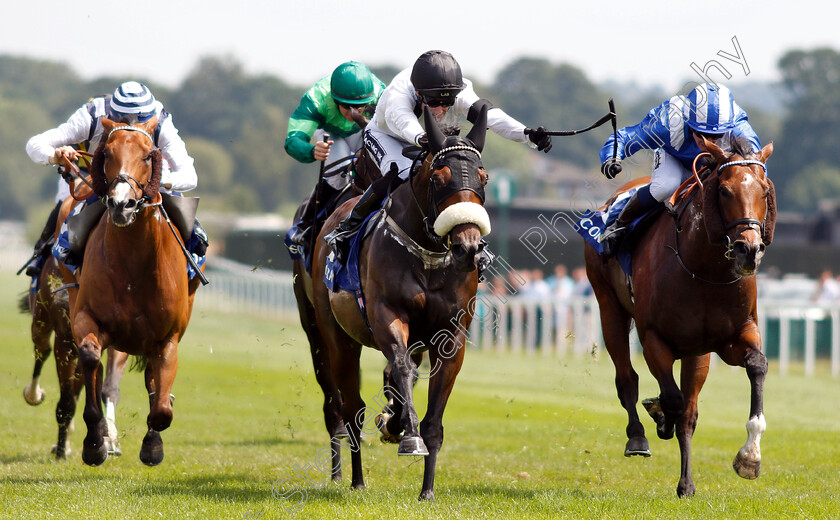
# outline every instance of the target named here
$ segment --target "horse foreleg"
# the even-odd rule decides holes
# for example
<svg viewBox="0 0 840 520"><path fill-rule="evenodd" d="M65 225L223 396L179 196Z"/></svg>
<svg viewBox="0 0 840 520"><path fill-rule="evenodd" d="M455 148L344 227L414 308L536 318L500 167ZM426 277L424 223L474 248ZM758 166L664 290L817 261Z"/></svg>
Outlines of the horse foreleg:
<svg viewBox="0 0 840 520"><path fill-rule="evenodd" d="M82 459L88 465L100 465L107 459L108 453L104 441L107 430L101 407L102 365L100 361L102 347L97 337L98 327L93 320L86 315L78 315L74 322L74 334L77 339L79 351L79 359L84 375L86 398L83 416L88 431L83 444ZM79 336L86 331L88 332L80 341Z"/></svg>
<svg viewBox="0 0 840 520"><path fill-rule="evenodd" d="M178 366L177 353L177 342L173 339L169 339L158 352L148 357L148 362L145 373L146 386L150 399L150 411L147 418L148 431L143 440L139 457L142 462L150 467L160 464L164 458L163 443L159 432L168 428L171 423L173 415L172 407L174 398L170 393L173 385Z"/></svg>
<svg viewBox="0 0 840 520"><path fill-rule="evenodd" d="M444 435L444 429L442 423L442 417L457 376L461 368L465 353L463 336L461 336L459 346L453 356L446 357L430 350L430 362L433 367L440 366L431 378L429 383L427 411L420 426L420 432L429 452L425 460L423 483L419 500L434 500L434 482L437 456L443 443Z"/></svg>
<svg viewBox="0 0 840 520"><path fill-rule="evenodd" d="M695 431L698 417L698 396L708 374L710 354L701 356L683 359L681 363L681 386L685 403L685 410L676 425L676 432L681 454L681 474L677 489L678 497L692 496L696 493L691 471L691 440Z"/></svg>
<svg viewBox="0 0 840 520"><path fill-rule="evenodd" d="M745 366L751 385L751 395L750 416L746 426L748 434L748 438L744 446L740 449L733 462L733 468L742 478L754 479L759 476L761 459L760 446L760 437L767 427L763 413L763 386L768 367L766 356L759 350L749 350L745 358Z"/></svg>
<svg viewBox="0 0 840 520"><path fill-rule="evenodd" d="M122 452L118 436L118 432L115 422L115 410L120 398L120 389L119 384L124 373L129 356L125 353L109 347L108 351L107 364L102 394L103 402L108 434L106 438L106 442L109 454L113 454L119 456Z"/></svg>
<svg viewBox="0 0 840 520"><path fill-rule="evenodd" d="M399 417L404 434L399 444L398 455L426 456L429 452L419 432L419 420L413 404L413 385L416 375L416 366L407 347L408 333L408 321L391 314L388 318L380 320L379 323L387 323L385 327L374 324L374 335L388 361L392 366L392 378L395 383L394 391L400 394L394 397L402 401L402 412Z"/></svg>

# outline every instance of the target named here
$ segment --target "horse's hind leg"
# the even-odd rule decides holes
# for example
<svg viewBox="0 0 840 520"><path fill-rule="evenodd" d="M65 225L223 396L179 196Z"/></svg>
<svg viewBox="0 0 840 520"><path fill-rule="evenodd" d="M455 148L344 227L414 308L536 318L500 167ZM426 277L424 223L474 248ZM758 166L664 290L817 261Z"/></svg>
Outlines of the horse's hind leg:
<svg viewBox="0 0 840 520"><path fill-rule="evenodd" d="M671 439L674 435L675 425L684 412L685 408L685 400L673 376L673 367L675 359L671 349L652 331L646 331L641 339L644 347L643 351L646 362L652 374L659 383L660 393L658 399L646 400L644 404L657 424L657 435L664 440Z"/></svg>
<svg viewBox="0 0 840 520"><path fill-rule="evenodd" d="M691 440L695 431L698 417L698 397L708 373L710 354L697 357L682 359L681 364L681 386L685 404L685 408L683 413L676 423L676 435L679 443L681 456L681 474L677 489L678 497L692 496L696 493L691 471Z"/></svg>
<svg viewBox="0 0 840 520"><path fill-rule="evenodd" d="M107 365L102 393L104 410L107 426L108 434L105 440L109 453L118 456L122 454L118 433L115 422L115 410L120 398L120 389L119 385L124 373L128 359L128 354L118 351L113 348L109 348Z"/></svg>
<svg viewBox="0 0 840 520"><path fill-rule="evenodd" d="M173 339L169 339L164 345L159 352L149 356L145 374L147 390L150 396L150 410L147 420L148 431L143 440L139 459L148 466L155 466L161 463L164 457L163 443L159 432L168 428L171 423L173 415L172 407L173 399L170 393L172 388L177 370L177 342Z"/></svg>
<svg viewBox="0 0 840 520"><path fill-rule="evenodd" d="M645 436L645 431L637 412L639 378L632 366L630 354L629 335L631 320L629 313L622 307L608 283L596 275L590 275L599 303L600 314L605 345L616 370L615 384L619 400L628 415L628 424L626 428L627 441L624 456L642 455L648 458L651 454L648 441Z"/></svg>
<svg viewBox="0 0 840 520"><path fill-rule="evenodd" d="M45 397L45 391L40 385L40 376L44 363L51 353L50 335L52 331L52 326L45 306L38 297L38 293L29 293L28 300L32 314L31 333L34 349L34 356L35 360L32 378L29 384L24 388L23 395L27 403L33 406L41 404Z"/></svg>
<svg viewBox="0 0 840 520"><path fill-rule="evenodd" d="M57 459L65 458L69 451L68 435L71 430L72 423L76 410L78 397L82 384L81 376L78 372L78 352L68 332L60 332L56 330L55 356L60 392L60 397L56 409L56 418L58 425L58 437L54 452Z"/></svg>
<svg viewBox="0 0 840 520"><path fill-rule="evenodd" d="M359 361L361 353L361 345L352 340L339 330L339 326L334 323L336 337L341 338L341 342L336 342L332 348L330 362L333 379L342 396L342 413L348 436L346 444L335 438L331 439L334 460L342 445L351 448L351 489L365 489L360 448L361 433L364 417L359 418L360 414L364 414L365 404L360 395L360 380Z"/></svg>

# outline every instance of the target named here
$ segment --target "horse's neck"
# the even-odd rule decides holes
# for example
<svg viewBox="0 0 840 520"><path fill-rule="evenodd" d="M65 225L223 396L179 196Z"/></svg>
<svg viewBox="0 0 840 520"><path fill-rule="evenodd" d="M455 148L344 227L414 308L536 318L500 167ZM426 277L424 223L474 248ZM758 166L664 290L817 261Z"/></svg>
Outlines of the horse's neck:
<svg viewBox="0 0 840 520"><path fill-rule="evenodd" d="M426 213L430 210L429 198L429 177L420 177L404 183L392 195L392 202L389 216L419 245L426 249L434 251L440 249L439 245L426 235L424 218L433 218Z"/></svg>
<svg viewBox="0 0 840 520"><path fill-rule="evenodd" d="M679 253L684 260L699 276L701 273L718 274L725 277L731 274L733 261L725 258L725 247L721 244L713 244L709 239L703 213L703 199L699 193L690 203L680 220L683 231L676 234L679 247Z"/></svg>
<svg viewBox="0 0 840 520"><path fill-rule="evenodd" d="M106 220L101 221L105 227L105 238L106 246L112 253L121 257L130 257L137 260L145 258L156 259L158 251L164 246L165 230L166 223L161 217L156 207L147 207L139 212L135 221L130 226L123 228L118 228ZM149 264L142 262L132 262L132 265L154 266L156 262Z"/></svg>

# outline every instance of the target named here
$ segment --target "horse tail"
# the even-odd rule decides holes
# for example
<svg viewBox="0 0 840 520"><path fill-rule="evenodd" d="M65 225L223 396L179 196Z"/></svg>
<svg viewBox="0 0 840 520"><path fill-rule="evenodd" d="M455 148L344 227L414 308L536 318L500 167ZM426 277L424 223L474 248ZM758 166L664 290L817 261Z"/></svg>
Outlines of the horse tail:
<svg viewBox="0 0 840 520"><path fill-rule="evenodd" d="M711 175L704 181L703 194L703 217L706 230L709 241L713 244L718 244L722 243L726 234L725 224L719 207L718 194L720 183L720 178L716 175Z"/></svg>
<svg viewBox="0 0 840 520"><path fill-rule="evenodd" d="M18 312L25 314L32 312L29 305L29 293L23 293L20 297L18 301Z"/></svg>
<svg viewBox="0 0 840 520"><path fill-rule="evenodd" d="M765 218L764 229L762 239L765 245L770 245L773 240L777 212L775 188L774 184L768 177L769 187L769 191L767 199L767 212Z"/></svg>
<svg viewBox="0 0 840 520"><path fill-rule="evenodd" d="M137 355L135 356L131 356L131 362L129 366L129 372L138 372L145 371L148 363L148 359L145 356Z"/></svg>

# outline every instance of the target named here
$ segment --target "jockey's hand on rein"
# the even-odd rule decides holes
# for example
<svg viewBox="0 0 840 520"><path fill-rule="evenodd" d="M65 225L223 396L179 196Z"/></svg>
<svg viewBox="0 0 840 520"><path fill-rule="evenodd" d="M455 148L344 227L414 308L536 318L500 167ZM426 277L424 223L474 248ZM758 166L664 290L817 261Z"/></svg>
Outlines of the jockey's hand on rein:
<svg viewBox="0 0 840 520"><path fill-rule="evenodd" d="M607 179L613 179L622 171L621 160L614 158L608 158L601 166L601 171Z"/></svg>
<svg viewBox="0 0 840 520"><path fill-rule="evenodd" d="M551 136L547 135L547 129L542 126L535 128L526 128L525 133L529 138L537 147L538 151L549 152L552 146L551 140Z"/></svg>

